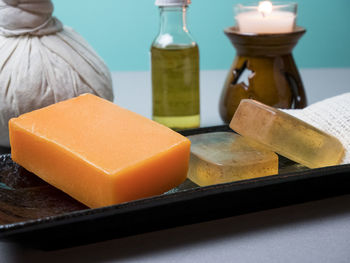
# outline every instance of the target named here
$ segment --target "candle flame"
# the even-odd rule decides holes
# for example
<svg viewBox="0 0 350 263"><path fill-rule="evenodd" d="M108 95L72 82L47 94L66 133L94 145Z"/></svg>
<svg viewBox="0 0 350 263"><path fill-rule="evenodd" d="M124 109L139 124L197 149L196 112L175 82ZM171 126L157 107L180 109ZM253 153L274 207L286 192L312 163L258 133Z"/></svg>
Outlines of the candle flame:
<svg viewBox="0 0 350 263"><path fill-rule="evenodd" d="M264 17L269 15L272 11L273 7L272 3L269 1L262 1L260 2L259 3L258 10Z"/></svg>

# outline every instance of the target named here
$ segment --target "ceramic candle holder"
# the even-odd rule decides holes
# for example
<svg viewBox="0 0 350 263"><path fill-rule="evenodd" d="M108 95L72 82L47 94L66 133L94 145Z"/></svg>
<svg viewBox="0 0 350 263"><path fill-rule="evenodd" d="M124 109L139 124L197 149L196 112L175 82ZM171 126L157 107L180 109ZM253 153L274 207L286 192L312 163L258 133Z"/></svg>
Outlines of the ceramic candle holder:
<svg viewBox="0 0 350 263"><path fill-rule="evenodd" d="M303 108L307 105L307 101L302 81L292 54L292 50L306 30L301 27L296 27L292 32L272 34L242 33L235 27L229 27L224 30L225 34L230 40L237 51L236 56L226 78L220 100L220 115L224 122L229 123L231 120L241 100L247 98L257 100L271 106L282 108ZM241 81L241 75L248 72L248 83Z"/></svg>

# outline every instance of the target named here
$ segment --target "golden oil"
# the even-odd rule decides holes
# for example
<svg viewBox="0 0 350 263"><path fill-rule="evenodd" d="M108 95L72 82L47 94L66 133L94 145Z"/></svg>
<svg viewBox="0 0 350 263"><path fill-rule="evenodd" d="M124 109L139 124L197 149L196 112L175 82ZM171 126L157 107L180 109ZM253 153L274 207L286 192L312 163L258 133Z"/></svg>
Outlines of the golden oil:
<svg viewBox="0 0 350 263"><path fill-rule="evenodd" d="M182 129L199 127L200 123L200 104L199 81L199 51L197 45L188 46L172 45L163 48L153 45L151 48L152 87L153 107L153 119L156 121L173 129Z"/></svg>

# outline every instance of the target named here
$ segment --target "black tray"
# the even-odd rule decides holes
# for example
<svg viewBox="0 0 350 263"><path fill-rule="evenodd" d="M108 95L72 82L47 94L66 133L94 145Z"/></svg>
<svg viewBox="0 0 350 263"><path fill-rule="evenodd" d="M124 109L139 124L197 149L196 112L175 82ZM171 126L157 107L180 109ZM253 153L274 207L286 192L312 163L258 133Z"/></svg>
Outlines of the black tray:
<svg viewBox="0 0 350 263"><path fill-rule="evenodd" d="M107 207L95 209L89 209L12 162L9 154L2 154L0 158L0 238L43 249L55 249L79 245L173 227L216 219L267 209L350 193L350 165L342 165L316 169L308 169L280 157L280 174L266 177L204 187L199 187L189 181L163 195ZM230 130L226 125L213 127L182 131L185 136L201 133Z"/></svg>

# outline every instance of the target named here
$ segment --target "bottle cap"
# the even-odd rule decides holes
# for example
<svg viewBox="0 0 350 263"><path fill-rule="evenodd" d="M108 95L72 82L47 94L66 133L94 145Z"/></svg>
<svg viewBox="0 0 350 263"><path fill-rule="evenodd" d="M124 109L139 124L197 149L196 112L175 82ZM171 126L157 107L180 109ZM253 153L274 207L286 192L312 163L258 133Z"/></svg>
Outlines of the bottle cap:
<svg viewBox="0 0 350 263"><path fill-rule="evenodd" d="M186 5L186 6L190 4L191 4L191 0L156 0L155 3L156 6L181 6Z"/></svg>

